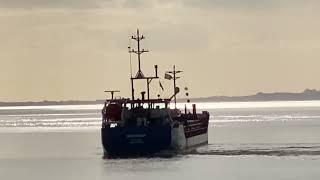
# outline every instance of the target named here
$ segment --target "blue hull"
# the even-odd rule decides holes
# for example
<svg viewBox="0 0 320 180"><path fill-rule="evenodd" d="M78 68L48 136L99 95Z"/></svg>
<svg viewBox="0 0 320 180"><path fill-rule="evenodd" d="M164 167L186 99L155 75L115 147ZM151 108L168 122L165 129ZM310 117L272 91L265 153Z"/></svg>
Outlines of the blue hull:
<svg viewBox="0 0 320 180"><path fill-rule="evenodd" d="M117 127L113 128L107 127L101 129L102 143L105 151L105 155L112 156L121 156L144 155L151 155L166 149L170 149L171 143L171 126L162 126L158 127Z"/></svg>

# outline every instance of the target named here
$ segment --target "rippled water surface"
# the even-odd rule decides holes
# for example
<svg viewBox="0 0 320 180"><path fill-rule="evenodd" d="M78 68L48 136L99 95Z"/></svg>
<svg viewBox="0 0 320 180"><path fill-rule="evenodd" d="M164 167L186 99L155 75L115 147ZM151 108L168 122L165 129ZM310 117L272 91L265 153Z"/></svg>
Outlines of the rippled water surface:
<svg viewBox="0 0 320 180"><path fill-rule="evenodd" d="M134 159L103 159L100 141L101 109L102 105L41 106L7 107L0 107L0 179L96 179L194 179L198 178L209 179L320 179L320 101L307 101L305 102L272 102L202 103L198 104L198 111L205 110L210 111L209 145L201 147L187 154L182 154L172 158Z"/></svg>

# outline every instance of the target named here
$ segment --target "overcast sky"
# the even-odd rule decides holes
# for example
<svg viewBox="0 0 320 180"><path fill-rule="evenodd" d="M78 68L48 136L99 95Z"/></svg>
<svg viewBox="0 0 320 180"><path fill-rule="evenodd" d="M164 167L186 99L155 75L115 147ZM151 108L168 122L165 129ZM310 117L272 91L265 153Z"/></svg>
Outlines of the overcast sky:
<svg viewBox="0 0 320 180"><path fill-rule="evenodd" d="M175 64L178 69L184 70L183 78L177 82L182 87L188 86L191 96L196 97L223 95L246 95L258 92L273 92L280 91L299 92L307 88L320 89L320 20L320 1L312 0L157 0L0 0L0 101L28 101L51 100L92 100L105 98L104 90L116 89L122 91L121 96L130 96L130 69L127 48L130 43L129 39L138 27L147 38L143 43L143 47L152 51L142 57L142 69L146 75L152 75L154 63L159 65L161 75ZM158 80L153 82L152 96L159 93L163 96L170 95L172 87L169 81L161 80L167 92L161 92ZM136 71L136 57L132 55L133 70ZM139 83L137 87L143 87L144 83ZM134 48L134 41L130 44Z"/></svg>

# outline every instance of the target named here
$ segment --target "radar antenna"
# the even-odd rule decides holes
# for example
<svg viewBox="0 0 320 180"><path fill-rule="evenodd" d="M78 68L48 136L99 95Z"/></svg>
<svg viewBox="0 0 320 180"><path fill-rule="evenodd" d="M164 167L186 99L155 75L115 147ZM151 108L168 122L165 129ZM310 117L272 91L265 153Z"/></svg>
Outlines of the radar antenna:
<svg viewBox="0 0 320 180"><path fill-rule="evenodd" d="M114 93L117 93L121 91L116 90L112 90L110 91L105 91L103 92L111 93L111 100L115 99L114 98Z"/></svg>

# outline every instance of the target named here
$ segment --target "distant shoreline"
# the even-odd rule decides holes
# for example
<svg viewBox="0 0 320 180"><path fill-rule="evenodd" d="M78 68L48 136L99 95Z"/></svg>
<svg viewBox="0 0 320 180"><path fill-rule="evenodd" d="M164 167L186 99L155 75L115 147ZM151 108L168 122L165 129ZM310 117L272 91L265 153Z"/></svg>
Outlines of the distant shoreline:
<svg viewBox="0 0 320 180"><path fill-rule="evenodd" d="M285 92L269 93L264 93L260 92L254 95L246 96L217 96L197 98L190 98L191 102L257 102L280 101L315 101L320 100L320 91L307 89L301 93L289 93ZM0 102L0 107L3 106L37 106L58 105L81 105L100 104L104 104L105 100L85 101L69 100L71 101L51 101L29 102ZM178 99L178 102L184 102L188 99Z"/></svg>
<svg viewBox="0 0 320 180"><path fill-rule="evenodd" d="M217 96L198 98L191 98L190 100L197 102L258 102L279 101L315 101L320 100L320 91L316 90L314 90L306 89L304 92L298 93L279 92L273 93L266 93L260 92L254 95L244 96ZM187 99L182 99L185 100Z"/></svg>
<svg viewBox="0 0 320 180"><path fill-rule="evenodd" d="M58 105L83 105L100 104L104 104L105 100L87 101L82 101L73 100L69 101L48 101L30 102L0 102L0 107L7 106L41 106Z"/></svg>

